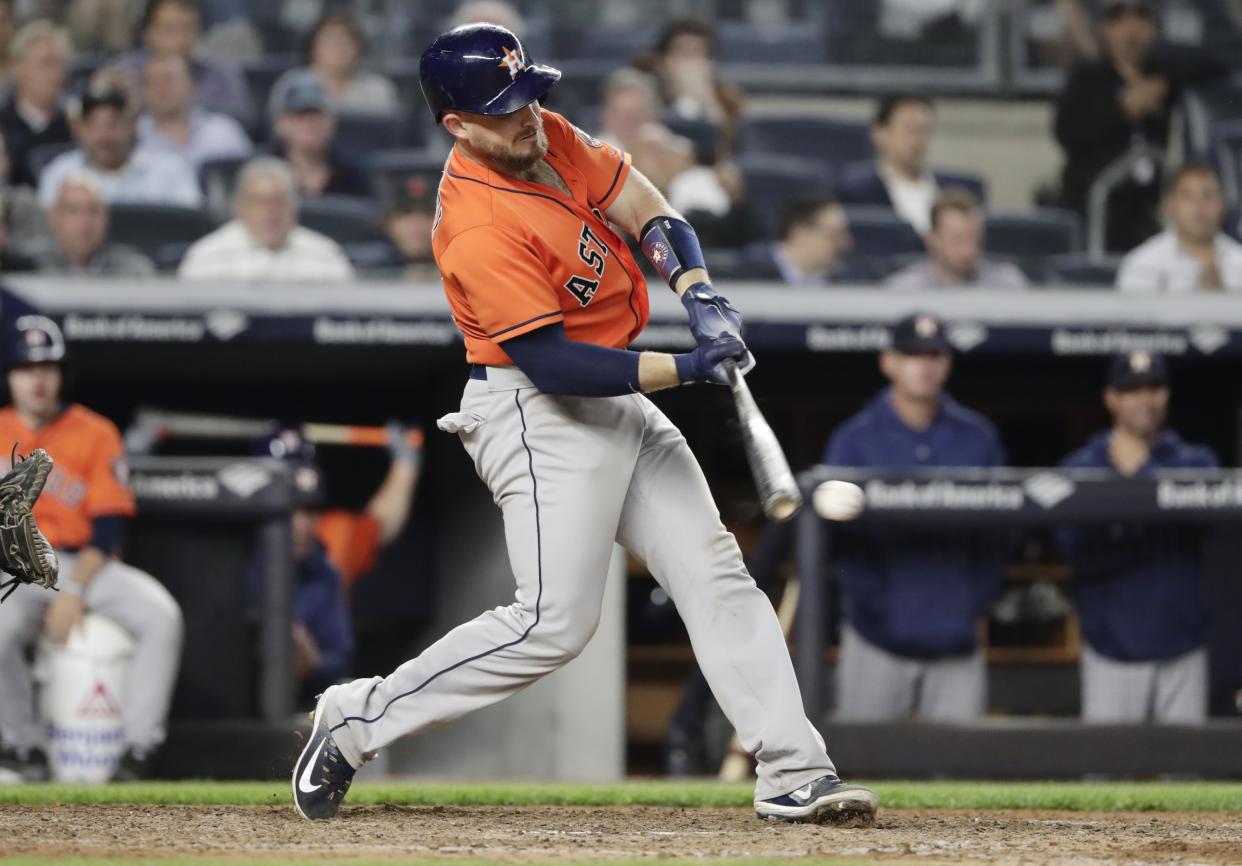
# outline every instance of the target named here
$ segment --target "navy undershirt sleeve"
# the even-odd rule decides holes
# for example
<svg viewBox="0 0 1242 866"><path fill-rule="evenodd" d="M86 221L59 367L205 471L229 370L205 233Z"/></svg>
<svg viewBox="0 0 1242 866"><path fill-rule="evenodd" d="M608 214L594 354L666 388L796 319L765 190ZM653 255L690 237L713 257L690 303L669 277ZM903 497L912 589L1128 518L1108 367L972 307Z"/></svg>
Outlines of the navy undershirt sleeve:
<svg viewBox="0 0 1242 866"><path fill-rule="evenodd" d="M571 340L566 335L562 324L555 323L504 341L502 346L518 367L543 393L573 396L606 397L639 392L639 353L627 350L612 349Z"/></svg>
<svg viewBox="0 0 1242 866"><path fill-rule="evenodd" d="M114 554L121 546L127 519L119 515L105 515L91 519L92 534L87 546L96 548L108 555Z"/></svg>

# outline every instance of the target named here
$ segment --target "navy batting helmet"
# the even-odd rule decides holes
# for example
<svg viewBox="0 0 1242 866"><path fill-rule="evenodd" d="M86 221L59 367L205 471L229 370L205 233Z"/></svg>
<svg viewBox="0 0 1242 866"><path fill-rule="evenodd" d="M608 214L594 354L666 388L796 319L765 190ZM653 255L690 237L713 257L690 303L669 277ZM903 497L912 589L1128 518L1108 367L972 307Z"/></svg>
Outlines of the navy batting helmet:
<svg viewBox="0 0 1242 866"><path fill-rule="evenodd" d="M30 314L20 316L16 319L5 341L4 360L6 369L29 364L48 363L60 363L65 360L66 346L62 331L54 321L43 315Z"/></svg>
<svg viewBox="0 0 1242 866"><path fill-rule="evenodd" d="M460 111L491 116L499 116L511 113L542 97L561 77L560 70L531 63L519 39L505 28L492 23L462 25L438 36L423 53L420 63L421 89L438 123L447 111Z"/></svg>

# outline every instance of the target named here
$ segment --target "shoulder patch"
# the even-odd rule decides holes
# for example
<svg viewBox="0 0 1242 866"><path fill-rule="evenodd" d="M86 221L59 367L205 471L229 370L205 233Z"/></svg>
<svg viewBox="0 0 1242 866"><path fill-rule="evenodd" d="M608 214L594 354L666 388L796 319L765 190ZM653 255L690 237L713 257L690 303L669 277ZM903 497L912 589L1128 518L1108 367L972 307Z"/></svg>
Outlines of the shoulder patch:
<svg viewBox="0 0 1242 866"><path fill-rule="evenodd" d="M575 132L581 140L589 146L597 149L603 147L603 143L597 139L591 136L575 125L572 125Z"/></svg>

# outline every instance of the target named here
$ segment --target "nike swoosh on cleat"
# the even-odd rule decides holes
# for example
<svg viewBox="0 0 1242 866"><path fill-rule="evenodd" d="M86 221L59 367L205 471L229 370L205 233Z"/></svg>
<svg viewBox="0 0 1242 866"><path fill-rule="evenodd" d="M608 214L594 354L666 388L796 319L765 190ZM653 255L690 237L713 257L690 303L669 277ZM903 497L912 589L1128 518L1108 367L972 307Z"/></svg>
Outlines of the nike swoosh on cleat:
<svg viewBox="0 0 1242 866"><path fill-rule="evenodd" d="M797 799L804 799L810 796L812 789L812 785L809 784L804 787L795 791L790 794L791 797Z"/></svg>
<svg viewBox="0 0 1242 866"><path fill-rule="evenodd" d="M309 794L313 793L323 786L321 785L310 785L311 779L319 755L327 741L326 736L311 758L307 763L298 781L298 788L302 793Z"/></svg>

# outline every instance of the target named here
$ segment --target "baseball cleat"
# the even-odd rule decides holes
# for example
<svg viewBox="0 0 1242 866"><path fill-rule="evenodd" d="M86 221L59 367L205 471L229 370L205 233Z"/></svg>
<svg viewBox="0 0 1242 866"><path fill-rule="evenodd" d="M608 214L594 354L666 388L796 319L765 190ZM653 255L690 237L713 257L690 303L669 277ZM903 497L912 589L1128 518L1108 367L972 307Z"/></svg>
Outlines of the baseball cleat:
<svg viewBox="0 0 1242 866"><path fill-rule="evenodd" d="M321 820L335 816L351 784L356 771L344 758L331 735L325 714L327 697L335 687L330 687L318 699L312 717L312 726L307 743L293 769L292 787L295 810L307 820Z"/></svg>
<svg viewBox="0 0 1242 866"><path fill-rule="evenodd" d="M825 823L864 827L872 826L879 801L874 792L862 786L847 784L833 774L828 774L788 794L755 802L756 815L762 819L801 823Z"/></svg>

